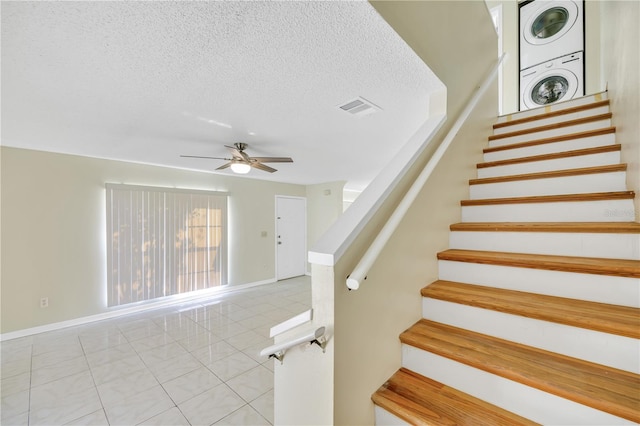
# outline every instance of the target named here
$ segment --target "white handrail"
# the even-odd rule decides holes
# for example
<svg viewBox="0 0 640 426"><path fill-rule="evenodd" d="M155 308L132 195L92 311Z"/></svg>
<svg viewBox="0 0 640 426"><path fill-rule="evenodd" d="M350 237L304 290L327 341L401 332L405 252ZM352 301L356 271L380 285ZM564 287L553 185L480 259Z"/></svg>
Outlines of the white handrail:
<svg viewBox="0 0 640 426"><path fill-rule="evenodd" d="M324 351L326 343L326 339L324 337L325 327L323 326L311 330L303 334L301 334L283 342L275 344L264 349L260 352L260 356L268 356L269 358L273 357L282 362L285 352L292 347L303 343L318 344Z"/></svg>
<svg viewBox="0 0 640 426"><path fill-rule="evenodd" d="M497 73L500 65L507 54L503 53L493 67L490 73L467 104L450 130L410 188L367 250L346 281L347 287L351 290L357 290L389 239L392 235L417 196L446 151L456 135L490 84Z"/></svg>

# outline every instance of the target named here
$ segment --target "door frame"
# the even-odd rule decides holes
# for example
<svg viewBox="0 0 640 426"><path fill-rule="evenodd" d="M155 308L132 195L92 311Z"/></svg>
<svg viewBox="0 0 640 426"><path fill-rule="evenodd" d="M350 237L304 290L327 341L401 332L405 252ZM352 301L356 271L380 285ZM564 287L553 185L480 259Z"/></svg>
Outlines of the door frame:
<svg viewBox="0 0 640 426"><path fill-rule="evenodd" d="M278 282L280 279L278 252L278 203L280 199L295 199L303 201L304 209L303 216L304 230L303 234L305 250L304 261L303 275L308 275L308 267L307 254L308 250L307 231L307 198L299 196L275 195L274 212L274 217L275 223L274 227L275 231L274 240L275 262L275 278Z"/></svg>

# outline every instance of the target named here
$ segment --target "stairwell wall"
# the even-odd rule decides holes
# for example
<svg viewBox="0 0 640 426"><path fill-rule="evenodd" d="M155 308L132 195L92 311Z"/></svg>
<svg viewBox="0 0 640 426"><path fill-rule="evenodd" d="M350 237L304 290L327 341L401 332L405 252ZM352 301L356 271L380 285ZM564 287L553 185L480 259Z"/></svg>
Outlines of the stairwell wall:
<svg viewBox="0 0 640 426"><path fill-rule="evenodd" d="M445 155L382 253L359 290L349 292L344 282L362 253L347 253L335 267L335 325L334 424L373 424L373 405L368 397L401 366L401 350L399 334L421 318L421 304L420 289L438 278L436 253L448 248L449 225L460 220L460 200L468 198L468 179L475 177L474 164L481 161L481 150L497 113L497 85L495 90L485 96Z"/></svg>
<svg viewBox="0 0 640 426"><path fill-rule="evenodd" d="M640 38L640 31L638 25L640 21L640 2L634 1L600 1L601 20L601 52L602 78L608 87L611 106L613 124L616 128L616 141L622 145L621 157L623 162L628 164L627 177L627 187L640 195L640 50L637 45ZM640 221L640 196L636 195L635 202L635 216L630 212L614 212L618 214L629 216L628 221Z"/></svg>
<svg viewBox="0 0 640 426"><path fill-rule="evenodd" d="M436 253L448 247L448 226L460 219L460 200L468 197L468 179L475 177L475 164L481 161L481 151L496 119L498 102L497 81L491 86L465 124L380 256L359 290L350 292L346 289L345 280L370 243L443 138L496 59L497 37L484 2L466 1L456 2L427 1L423 2L371 2L377 10L447 86L447 123L437 136L433 145L423 155L348 251L335 266L333 272L334 321L332 351L334 356L333 371L333 423L337 425L373 424L374 408L369 396L401 366L401 350L398 335L421 317L420 289L438 277Z"/></svg>

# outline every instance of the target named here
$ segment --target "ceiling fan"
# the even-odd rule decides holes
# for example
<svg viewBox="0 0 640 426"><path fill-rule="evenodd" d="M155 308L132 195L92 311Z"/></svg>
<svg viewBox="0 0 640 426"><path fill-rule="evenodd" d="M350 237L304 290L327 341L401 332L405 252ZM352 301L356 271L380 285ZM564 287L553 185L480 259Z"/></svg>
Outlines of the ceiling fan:
<svg viewBox="0 0 640 426"><path fill-rule="evenodd" d="M235 143L234 146L229 146L225 145L225 147L229 149L232 155L232 158L213 157L203 156L181 155L181 157L196 158L225 160L229 162L217 168L216 170L222 170L230 167L233 172L240 174L245 174L249 172L251 168L254 168L271 173L275 172L278 170L262 163L290 163L294 161L289 157L251 157L243 151L249 146L244 143Z"/></svg>

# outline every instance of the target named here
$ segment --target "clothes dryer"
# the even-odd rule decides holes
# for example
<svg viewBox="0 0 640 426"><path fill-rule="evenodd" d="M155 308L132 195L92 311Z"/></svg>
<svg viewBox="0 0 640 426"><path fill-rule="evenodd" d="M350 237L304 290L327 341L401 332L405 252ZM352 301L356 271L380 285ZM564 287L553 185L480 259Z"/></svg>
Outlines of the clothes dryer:
<svg viewBox="0 0 640 426"><path fill-rule="evenodd" d="M520 71L549 60L584 50L584 0L533 0L520 3Z"/></svg>
<svg viewBox="0 0 640 426"><path fill-rule="evenodd" d="M520 110L535 108L579 97L584 96L584 77L583 52L579 52L552 60L529 68L520 72Z"/></svg>

